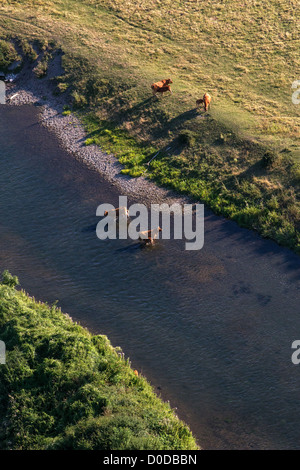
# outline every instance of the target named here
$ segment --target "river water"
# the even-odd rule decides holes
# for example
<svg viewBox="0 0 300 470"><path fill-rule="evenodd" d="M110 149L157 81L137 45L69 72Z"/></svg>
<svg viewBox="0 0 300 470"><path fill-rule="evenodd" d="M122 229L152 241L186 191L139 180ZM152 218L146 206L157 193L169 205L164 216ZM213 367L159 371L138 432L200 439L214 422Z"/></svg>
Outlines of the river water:
<svg viewBox="0 0 300 470"><path fill-rule="evenodd" d="M30 106L16 107L0 106L0 157L1 161L0 184L0 269L8 269L19 277L22 287L37 298L51 303L57 300L64 311L94 332L108 335L114 346L120 346L135 367L150 380L157 392L175 408L179 416L189 424L201 446L206 449L300 448L300 367L291 362L291 343L300 337L300 258L288 251L206 210L204 248L199 251L184 251L184 241L163 240L153 249L140 249L135 242L124 240L100 241L95 235L96 207L106 201L117 206L119 193L116 188L59 147L56 138L38 124L38 109Z"/></svg>

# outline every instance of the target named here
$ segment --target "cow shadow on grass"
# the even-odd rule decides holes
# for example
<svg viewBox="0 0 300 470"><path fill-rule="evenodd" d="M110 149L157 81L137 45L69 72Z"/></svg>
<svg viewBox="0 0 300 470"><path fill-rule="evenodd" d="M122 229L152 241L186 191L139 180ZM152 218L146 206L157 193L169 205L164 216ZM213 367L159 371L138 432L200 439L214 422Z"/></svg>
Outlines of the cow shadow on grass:
<svg viewBox="0 0 300 470"><path fill-rule="evenodd" d="M192 108L192 109L185 111L169 121L168 122L168 127L172 130L176 129L186 122L197 118L201 115L198 109L199 108Z"/></svg>
<svg viewBox="0 0 300 470"><path fill-rule="evenodd" d="M157 108L155 104L165 98L151 95L128 109L121 112L122 116L120 116L120 111L119 109L111 115L111 120L117 122L121 123L128 120L138 120L141 116L141 118L148 114L150 106L151 122L152 120L151 129L148 130L152 140L154 141L160 138L164 134L169 131L175 131L183 127L186 122L198 119L203 119L209 116L201 108L197 107L189 109L169 120L167 113L158 106Z"/></svg>
<svg viewBox="0 0 300 470"><path fill-rule="evenodd" d="M262 163L260 159L251 165L245 170L240 173L239 175L239 179L242 180L252 180L253 176L259 177L263 177L267 176L268 172L267 172L266 168L264 168Z"/></svg>
<svg viewBox="0 0 300 470"><path fill-rule="evenodd" d="M162 126L158 126L154 128L151 134L153 139L154 140L159 139L163 133L170 132L177 132L184 128L185 124L194 120L203 119L206 117L198 108L192 108L163 123L162 122Z"/></svg>
<svg viewBox="0 0 300 470"><path fill-rule="evenodd" d="M153 96L151 96L139 102L132 106L131 106L127 109L122 107L121 110L117 107L116 107L115 113L112 108L110 111L110 120L116 122L120 123L120 124L125 121L134 119L138 118L139 113L144 109L146 110L149 105L153 102Z"/></svg>
<svg viewBox="0 0 300 470"><path fill-rule="evenodd" d="M131 114L132 112L141 110L142 109L147 105L151 104L153 101L153 96L151 96L149 97L133 106L132 106L128 112L129 113ZM126 116L126 113L125 114Z"/></svg>
<svg viewBox="0 0 300 470"><path fill-rule="evenodd" d="M107 123L108 127L107 128L112 130L117 129L122 123L127 121L129 117L132 119L132 114L136 113L142 109L146 106L152 101L153 97L150 97L140 102L134 106L127 110L122 111L122 115L120 117L120 109L115 112L111 112L110 117L110 122ZM99 127L99 128L86 134L81 139L77 140L83 145L87 139L91 139L99 135L99 131L104 130L104 127L103 129Z"/></svg>

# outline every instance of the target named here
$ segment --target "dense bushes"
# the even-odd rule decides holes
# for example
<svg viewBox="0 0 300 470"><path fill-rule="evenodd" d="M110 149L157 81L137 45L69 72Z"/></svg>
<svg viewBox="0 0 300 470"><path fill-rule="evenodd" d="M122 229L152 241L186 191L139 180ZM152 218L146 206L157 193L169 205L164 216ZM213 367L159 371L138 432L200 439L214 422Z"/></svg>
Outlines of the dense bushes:
<svg viewBox="0 0 300 470"><path fill-rule="evenodd" d="M3 424L0 430L0 448L7 449L197 449L196 444L189 430L175 415L169 406L157 397L151 387L143 377L135 375L128 362L120 350L112 348L106 336L94 336L63 314L59 309L37 302L23 292L17 292L11 285L17 280L6 271L0 289L0 339L5 342L7 351L6 365L0 365L0 419Z"/></svg>

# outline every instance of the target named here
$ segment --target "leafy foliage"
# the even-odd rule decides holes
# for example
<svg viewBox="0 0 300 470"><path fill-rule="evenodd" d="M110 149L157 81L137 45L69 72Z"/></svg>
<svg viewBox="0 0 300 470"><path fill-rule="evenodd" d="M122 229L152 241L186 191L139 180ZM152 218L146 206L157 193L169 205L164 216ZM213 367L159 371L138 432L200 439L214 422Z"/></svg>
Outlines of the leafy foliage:
<svg viewBox="0 0 300 470"><path fill-rule="evenodd" d="M75 323L58 309L36 301L25 293L17 291L8 282L0 284L0 337L6 344L7 351L6 364L0 366L0 419L3 424L0 430L0 448L7 449L197 449L196 444L189 429L175 415L172 409L158 398L144 377L135 375L128 361L120 351L112 347L105 336L93 336L85 329ZM3 277L4 281L14 278L6 271Z"/></svg>
<svg viewBox="0 0 300 470"><path fill-rule="evenodd" d="M11 287L15 287L15 286L19 285L19 281L17 276L13 276L8 272L10 271L6 270L2 273L2 284L7 285Z"/></svg>

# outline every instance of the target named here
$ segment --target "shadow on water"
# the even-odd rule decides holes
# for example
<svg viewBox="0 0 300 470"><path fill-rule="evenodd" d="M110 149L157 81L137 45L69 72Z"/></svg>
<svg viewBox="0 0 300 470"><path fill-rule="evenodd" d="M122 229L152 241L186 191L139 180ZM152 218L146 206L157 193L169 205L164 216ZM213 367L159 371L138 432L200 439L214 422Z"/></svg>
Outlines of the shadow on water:
<svg viewBox="0 0 300 470"><path fill-rule="evenodd" d="M149 378L156 389L177 408L178 415L188 422L203 447L208 449L217 448L299 448L300 434L299 369L291 363L291 344L300 334L299 299L300 258L292 253L225 219L205 210L205 244L201 251L186 251L182 240L161 240L156 246L140 249L140 243L129 240L98 240L95 231L98 220L95 214L99 203L108 202L117 207L119 194L113 186L59 148L54 137L36 125L38 111L35 107L12 108L0 107L0 156L1 162L0 185L2 192L0 200L0 267L19 276L22 287L37 298L51 303L58 299L63 310L95 332L107 334L115 346L120 345L135 367Z"/></svg>
<svg viewBox="0 0 300 470"><path fill-rule="evenodd" d="M146 247L142 245L137 242L135 243L130 245L122 248L118 248L115 252L117 253L121 253L126 252L131 253L141 249L146 248Z"/></svg>
<svg viewBox="0 0 300 470"><path fill-rule="evenodd" d="M87 227L84 227L81 231L84 233L95 233L97 225L97 223L92 225L91 225Z"/></svg>

